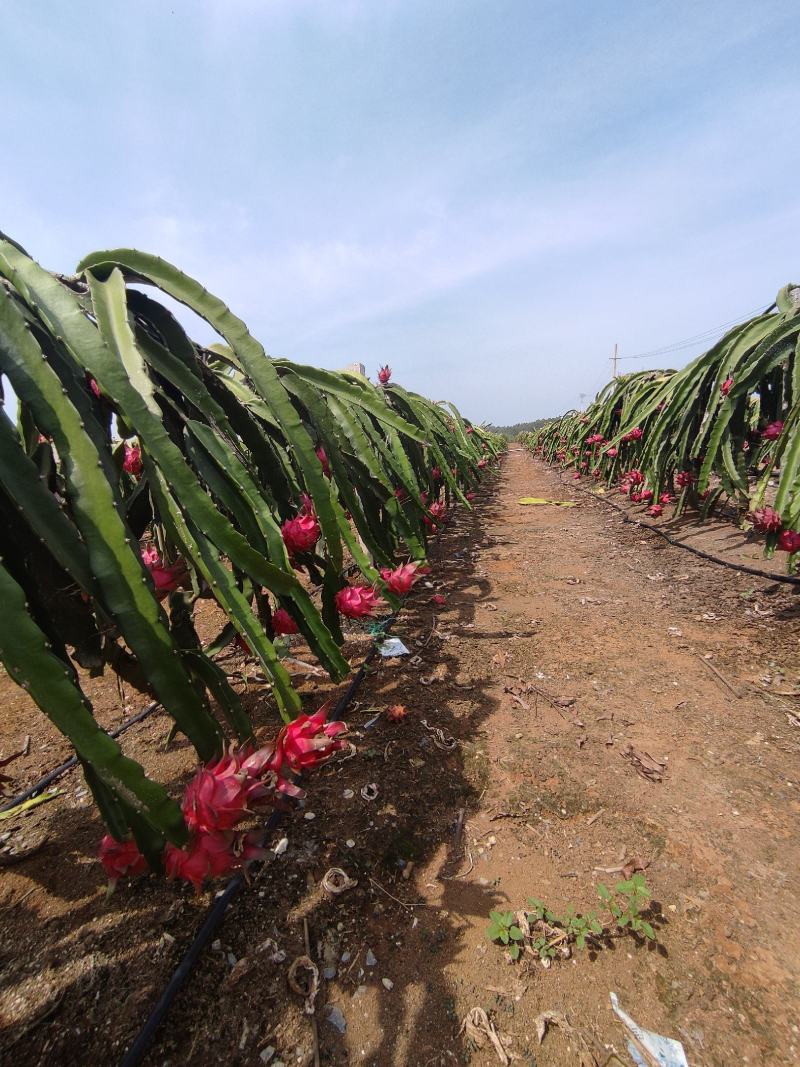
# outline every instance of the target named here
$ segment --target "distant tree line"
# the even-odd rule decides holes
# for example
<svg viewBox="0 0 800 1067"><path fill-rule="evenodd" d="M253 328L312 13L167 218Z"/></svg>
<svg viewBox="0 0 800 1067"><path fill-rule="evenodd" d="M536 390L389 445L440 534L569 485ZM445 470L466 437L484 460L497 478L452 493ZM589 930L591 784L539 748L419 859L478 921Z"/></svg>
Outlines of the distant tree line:
<svg viewBox="0 0 800 1067"><path fill-rule="evenodd" d="M553 418L541 418L532 421L522 422L506 426L497 426L490 424L486 425L487 430L495 433L504 435L510 439L516 438L520 433L532 431L536 430L544 426L553 421Z"/></svg>

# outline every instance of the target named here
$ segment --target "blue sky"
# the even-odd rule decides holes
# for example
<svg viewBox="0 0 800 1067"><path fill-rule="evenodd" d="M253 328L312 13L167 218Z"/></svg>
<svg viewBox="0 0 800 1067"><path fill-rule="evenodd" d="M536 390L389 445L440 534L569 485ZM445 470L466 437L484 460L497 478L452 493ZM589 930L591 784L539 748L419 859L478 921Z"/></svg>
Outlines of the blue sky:
<svg viewBox="0 0 800 1067"><path fill-rule="evenodd" d="M132 245L170 258L230 303L272 354L334 368L359 359L373 375L379 363L390 362L399 381L436 399L453 399L471 418L506 423L558 413L607 381L614 342L624 356L667 345L767 306L783 283L800 279L800 64L800 28L793 5L784 2L507 0L137 0L137 4L90 0L6 0L0 6L3 167L0 171L0 225L48 267L69 272L86 251ZM629 360L623 368L682 364L701 349L689 347L661 360Z"/></svg>

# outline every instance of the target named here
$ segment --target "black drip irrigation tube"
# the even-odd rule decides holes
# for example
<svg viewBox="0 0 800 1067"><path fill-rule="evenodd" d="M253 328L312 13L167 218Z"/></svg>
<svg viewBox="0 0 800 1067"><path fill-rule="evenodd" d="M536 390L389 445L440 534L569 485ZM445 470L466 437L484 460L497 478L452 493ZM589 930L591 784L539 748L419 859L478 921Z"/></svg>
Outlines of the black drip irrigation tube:
<svg viewBox="0 0 800 1067"><path fill-rule="evenodd" d="M657 534L673 546L683 549L700 558L731 570L745 573L771 581L800 587L800 577L796 576L776 574L742 564L737 564L705 552L692 546L673 538L659 528L640 519L630 517L623 508L603 496L599 496L581 486L572 486L568 488L576 489L589 496L593 499L612 507L621 515L626 523L633 524L640 528ZM559 472L554 472L559 474L562 486L566 486Z"/></svg>
<svg viewBox="0 0 800 1067"><path fill-rule="evenodd" d="M120 1067L139 1067L155 1037L157 1031L206 946L222 924L231 905L247 883L244 872L240 872L233 876L224 889L217 894L192 942L182 958L152 1011L120 1063ZM373 643L345 692L336 704L331 714L333 718L339 717L347 708L364 679L369 665L377 653L381 642L388 633L398 615L394 612L380 624L380 630L375 633ZM262 840L280 824L286 812L275 810L264 825ZM252 862L251 868L258 868L265 860Z"/></svg>
<svg viewBox="0 0 800 1067"><path fill-rule="evenodd" d="M30 787L0 806L0 813L6 812L43 791L53 782L75 767L78 763L78 756L72 756L63 763L50 771ZM109 737L116 738L122 734L134 725L142 721L155 711L160 705L158 701L153 701L134 716L109 733Z"/></svg>

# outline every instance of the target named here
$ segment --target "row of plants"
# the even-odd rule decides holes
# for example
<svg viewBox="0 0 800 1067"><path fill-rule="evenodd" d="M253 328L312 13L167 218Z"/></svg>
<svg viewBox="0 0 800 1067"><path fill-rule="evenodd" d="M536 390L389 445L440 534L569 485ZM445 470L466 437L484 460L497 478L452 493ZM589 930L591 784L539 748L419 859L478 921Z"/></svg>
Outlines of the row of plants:
<svg viewBox="0 0 800 1067"><path fill-rule="evenodd" d="M45 271L12 239L0 234L0 374L7 393L0 417L0 657L6 669L73 744L111 837L105 852L130 844L132 863L179 872L202 844L207 874L245 858L248 847L225 821L194 823L188 809L148 776L96 722L78 668L92 676L109 669L159 701L215 779L251 798L284 791L281 767L298 768L278 754L295 740L327 750L330 738L323 720L298 718L302 706L281 656L284 637L298 632L334 681L346 677L342 618L365 619L396 607L417 576L429 539L458 503L468 507L480 479L504 447L500 438L465 420L452 404L431 402L391 381L390 368L381 368L378 382L269 357L238 316L199 283L159 257L128 249L92 253L70 277ZM253 726L215 656L234 639L260 662L285 725L270 752L254 748ZM176 301L210 325L221 341L208 347L195 342L162 297ZM202 599L214 599L226 621L216 639L203 648L194 621Z"/></svg>
<svg viewBox="0 0 800 1067"><path fill-rule="evenodd" d="M691 507L704 519L723 502L732 506L741 525L766 534L765 551L770 558L776 550L787 552L790 572L796 570L800 556L800 287L785 286L767 311L727 332L720 341L682 370L643 371L621 376L608 383L585 411L571 411L536 432L520 436L535 455L573 471L573 478L589 477L608 486L614 486L658 519L670 505L676 515Z"/></svg>

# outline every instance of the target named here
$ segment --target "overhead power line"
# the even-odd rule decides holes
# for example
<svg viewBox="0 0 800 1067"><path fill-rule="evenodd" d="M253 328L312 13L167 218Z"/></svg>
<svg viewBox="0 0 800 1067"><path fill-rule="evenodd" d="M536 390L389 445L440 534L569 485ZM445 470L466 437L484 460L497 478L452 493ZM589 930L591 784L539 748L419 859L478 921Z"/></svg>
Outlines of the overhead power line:
<svg viewBox="0 0 800 1067"><path fill-rule="evenodd" d="M629 356L617 356L617 360L628 360L653 358L716 340L722 332L755 316L763 313L766 309L760 307L735 319L682 340L658 348L645 351Z"/></svg>

